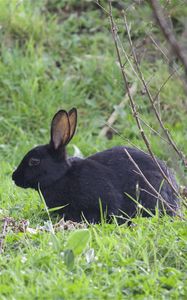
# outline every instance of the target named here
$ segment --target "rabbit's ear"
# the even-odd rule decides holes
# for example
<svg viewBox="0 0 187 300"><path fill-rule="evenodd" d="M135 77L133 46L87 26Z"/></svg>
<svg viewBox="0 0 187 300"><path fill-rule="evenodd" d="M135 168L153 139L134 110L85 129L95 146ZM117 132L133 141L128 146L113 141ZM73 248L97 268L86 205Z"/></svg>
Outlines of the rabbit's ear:
<svg viewBox="0 0 187 300"><path fill-rule="evenodd" d="M68 115L66 111L64 110L59 110L54 116L51 125L51 139L50 143L54 148L56 151L59 147L64 146L65 146L69 140L70 134L70 125Z"/></svg>
<svg viewBox="0 0 187 300"><path fill-rule="evenodd" d="M72 108L68 113L69 122L70 126L70 133L68 143L71 140L75 132L77 123L77 110L76 108Z"/></svg>

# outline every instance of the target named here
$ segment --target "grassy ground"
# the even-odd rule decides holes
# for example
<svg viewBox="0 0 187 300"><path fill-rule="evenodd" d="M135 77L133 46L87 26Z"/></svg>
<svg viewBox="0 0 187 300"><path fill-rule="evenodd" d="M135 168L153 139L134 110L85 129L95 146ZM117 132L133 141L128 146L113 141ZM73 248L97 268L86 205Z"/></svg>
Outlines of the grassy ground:
<svg viewBox="0 0 187 300"><path fill-rule="evenodd" d="M114 135L112 139L99 138L99 133L104 123L125 95L124 87L116 59L113 42L109 30L110 26L106 16L92 1L50 1L44 0L32 1L0 0L0 6L0 133L0 160L1 164L0 207L1 217L10 216L19 221L23 219L29 220L31 227L35 228L48 219L44 206L37 193L30 190L25 191L14 186L11 180L11 172L26 152L36 144L45 143L49 140L49 124L54 113L60 108L69 109L74 106L78 107L79 123L77 133L69 147L70 155L74 152L73 143L86 156L114 145L128 145L127 139L145 149L128 105L122 110L114 127L121 136ZM89 227L89 236L81 250L73 257L66 249L72 234L68 231L60 231L54 236L51 232L25 233L9 231L5 239L5 251L0 257L0 299L186 299L187 295L186 255L187 251L187 222L166 217L160 220L156 217L152 219L135 218L133 227L102 224ZM131 6L132 1L125 1L125 6L129 7L127 17L131 23L132 37L135 44L139 46L144 39L143 48L139 47L142 68L145 78L150 81L151 90L154 94L169 75L168 61L156 47L146 37L149 33L169 57L169 53L157 27L153 25L152 14L147 4ZM181 81L177 76L173 76L161 92L158 104L164 121L181 150L185 152L187 145L186 96ZM181 175L183 171L173 151L154 134L145 127L155 154L166 161L176 170L176 174L181 184L185 184L185 179ZM135 97L142 117L155 129L159 128L151 109L148 99L129 65L127 65L130 81L138 83L138 89ZM176 25L176 32L180 35L184 26L187 9L182 2L173 1L168 8ZM127 38L120 13L121 9L115 2L114 15L118 23L120 36L128 52Z"/></svg>

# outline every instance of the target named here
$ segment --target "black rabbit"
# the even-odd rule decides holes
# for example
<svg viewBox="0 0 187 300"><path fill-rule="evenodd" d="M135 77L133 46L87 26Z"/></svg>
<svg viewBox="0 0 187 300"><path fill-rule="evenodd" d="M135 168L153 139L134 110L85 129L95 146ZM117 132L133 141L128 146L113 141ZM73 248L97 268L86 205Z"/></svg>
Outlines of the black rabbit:
<svg viewBox="0 0 187 300"><path fill-rule="evenodd" d="M72 157L68 158L66 152L66 146L72 138L75 132L77 121L77 110L74 108L67 112L63 110L58 111L53 118L51 125L51 139L49 144L38 146L29 151L13 174L12 177L17 185L24 188L32 188L36 190L40 189L48 207L51 208L62 206L66 206L60 212L65 218L75 221L81 221L83 216L90 222L100 222L101 218L101 205L108 221L112 215L119 216L135 216L137 212L137 201L147 210L142 210L142 216L149 216L148 210L155 214L155 208L157 207L161 213L165 212L171 215L175 215L179 207L179 201L170 186L164 180L159 170L149 155L139 150L128 147L115 147L102 152L99 152L85 159L76 158ZM135 166L130 160L124 149L126 149L151 184L161 195L166 202L158 201L158 194L155 194L142 177L137 171ZM159 165L172 182L176 189L178 189L176 182L171 172L162 161L158 161Z"/></svg>

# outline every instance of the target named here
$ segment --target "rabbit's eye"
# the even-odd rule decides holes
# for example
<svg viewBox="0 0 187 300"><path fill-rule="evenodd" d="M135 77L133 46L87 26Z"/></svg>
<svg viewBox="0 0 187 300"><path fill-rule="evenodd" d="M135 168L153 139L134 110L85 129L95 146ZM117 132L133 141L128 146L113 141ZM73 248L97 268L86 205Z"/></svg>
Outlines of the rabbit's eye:
<svg viewBox="0 0 187 300"><path fill-rule="evenodd" d="M29 163L28 161L29 166L36 166L40 164L40 159L36 158L30 158Z"/></svg>

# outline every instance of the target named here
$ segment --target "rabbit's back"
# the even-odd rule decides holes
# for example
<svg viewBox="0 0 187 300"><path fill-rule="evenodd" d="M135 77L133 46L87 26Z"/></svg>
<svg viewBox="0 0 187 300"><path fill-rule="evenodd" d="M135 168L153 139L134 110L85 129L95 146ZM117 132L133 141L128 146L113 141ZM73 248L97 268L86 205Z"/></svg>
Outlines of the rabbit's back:
<svg viewBox="0 0 187 300"><path fill-rule="evenodd" d="M154 163L149 154L146 153L140 150L134 148L122 146L117 146L119 147L114 147L95 154L88 157L88 158L96 161L106 166L113 167L117 165L127 169L128 167L132 165L125 151L125 148L136 163L137 163L140 169L156 169ZM160 164L161 165L165 166L165 164L161 161L157 159L157 160Z"/></svg>
<svg viewBox="0 0 187 300"><path fill-rule="evenodd" d="M135 166L130 160L125 150L126 149L132 158L138 166L145 176L147 174L150 180L154 180L155 176L160 178L162 176L155 163L152 159L150 155L140 150L134 148L126 147L114 147L110 149L106 150L102 152L99 152L89 157L88 158L110 169L115 173L117 177L122 177L126 179L130 175L135 178L138 171ZM157 160L158 164L159 164L163 171L166 175L170 176L171 172L164 162L158 159ZM175 180L173 177L174 184L176 184Z"/></svg>
<svg viewBox="0 0 187 300"><path fill-rule="evenodd" d="M120 193L124 195L126 201L122 201L122 209L132 214L135 206L129 203L133 201L132 198L136 201L140 202L143 206L153 211L155 210L155 206L158 200L156 193L154 193L152 188L146 183L143 177L139 174L134 164L131 162L124 149L125 148L136 163L146 178L150 183L155 190L160 193L169 206L165 205L165 210L172 215L177 210L179 201L172 189L166 181L163 178L158 168L155 163L152 159L149 154L134 148L126 147L114 147L107 150L93 155L88 158L106 167L107 166L115 176L110 178L113 180L113 184ZM172 183L173 187L178 191L178 187L174 177L171 170L168 168L164 162L157 159L157 161L161 168L168 178ZM160 206L164 206L160 202ZM169 205L171 208L170 210Z"/></svg>

